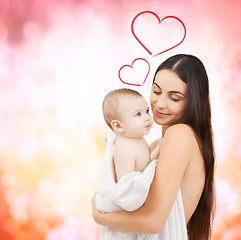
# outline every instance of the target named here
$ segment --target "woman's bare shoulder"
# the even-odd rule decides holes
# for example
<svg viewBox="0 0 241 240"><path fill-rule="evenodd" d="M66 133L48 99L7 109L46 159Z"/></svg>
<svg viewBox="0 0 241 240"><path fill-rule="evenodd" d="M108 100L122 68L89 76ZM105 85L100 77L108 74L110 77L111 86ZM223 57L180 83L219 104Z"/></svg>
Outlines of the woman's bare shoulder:
<svg viewBox="0 0 241 240"><path fill-rule="evenodd" d="M163 145L165 145L165 148L169 149L175 149L176 152L181 152L186 153L186 157L191 157L195 154L199 153L200 149L198 141L196 135L194 131L189 125L185 124L177 124L170 126L166 131L164 137Z"/></svg>
<svg viewBox="0 0 241 240"><path fill-rule="evenodd" d="M170 138L181 139L187 141L187 140L191 141L196 140L196 136L193 129L188 125L186 124L176 124L171 126L166 130L165 137L166 138Z"/></svg>

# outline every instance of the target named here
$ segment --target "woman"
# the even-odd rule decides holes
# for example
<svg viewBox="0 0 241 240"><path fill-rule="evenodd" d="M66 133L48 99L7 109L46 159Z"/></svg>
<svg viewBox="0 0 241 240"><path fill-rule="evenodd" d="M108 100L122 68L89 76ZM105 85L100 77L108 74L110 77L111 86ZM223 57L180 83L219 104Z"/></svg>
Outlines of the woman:
<svg viewBox="0 0 241 240"><path fill-rule="evenodd" d="M145 233L155 234L161 232L169 218L170 212L180 190L189 240L196 240L211 239L211 229L214 212L215 201L214 186L214 155L212 133L210 104L209 99L209 87L207 73L201 61L196 56L180 54L169 58L160 65L155 73L150 98L150 102L154 120L157 124L162 125L162 134L163 142L157 157L158 162L154 179L151 186L149 194L145 203L142 207L133 212L122 211L111 213L102 213L98 212L93 201L93 216L96 222L98 223L123 232L136 233L140 234ZM151 150L155 149L160 139L151 144Z"/></svg>

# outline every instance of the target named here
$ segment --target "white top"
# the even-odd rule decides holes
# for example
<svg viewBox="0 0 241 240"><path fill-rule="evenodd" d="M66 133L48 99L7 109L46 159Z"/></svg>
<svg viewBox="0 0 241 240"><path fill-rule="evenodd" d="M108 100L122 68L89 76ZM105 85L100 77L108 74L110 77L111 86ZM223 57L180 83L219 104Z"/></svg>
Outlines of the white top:
<svg viewBox="0 0 241 240"><path fill-rule="evenodd" d="M115 133L111 131L108 135L106 145L106 150L100 175L99 186L96 196L96 206L99 211L104 212L111 212L123 210L134 211L143 205L149 192L150 186L154 177L157 160L154 160L160 151L161 141L160 141L155 149L152 153L151 158L152 160L143 172L133 172L124 176L116 183L115 178L113 158L113 154L115 137ZM130 234L121 232L107 227L103 227L100 236L100 240L187 240L187 232L181 192L179 188L178 194L165 226L159 234Z"/></svg>

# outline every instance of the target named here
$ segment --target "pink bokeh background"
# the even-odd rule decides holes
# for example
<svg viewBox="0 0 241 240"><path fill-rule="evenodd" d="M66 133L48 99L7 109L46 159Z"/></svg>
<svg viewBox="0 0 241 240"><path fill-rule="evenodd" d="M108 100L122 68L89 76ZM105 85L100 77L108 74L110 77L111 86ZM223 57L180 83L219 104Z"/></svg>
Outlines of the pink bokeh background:
<svg viewBox="0 0 241 240"><path fill-rule="evenodd" d="M241 84L240 80L241 68L241 2L237 0L215 0L211 1L189 0L185 1L169 0L121 0L117 1L105 0L1 0L0 5L0 225L0 240L80 240L93 240L98 238L101 227L93 222L91 215L91 198L98 185L98 176L104 153L104 140L108 130L102 116L101 107L102 101L107 92L116 88L129 87L121 82L118 77L118 72L121 66L132 63L135 58L144 58L151 64L150 73L143 87L129 86L145 95L148 100L154 71L161 62L170 56L180 53L189 53L197 56L203 61L209 75L213 126L215 139L216 165L217 208L212 240L234 240L241 239L241 136ZM140 11L153 11L161 18L169 15L178 16L185 24L188 33L183 43L174 49L155 57L150 56L131 34L131 21ZM160 136L160 127L155 125L147 137L149 143ZM167 43L173 34L170 28L161 33Z"/></svg>

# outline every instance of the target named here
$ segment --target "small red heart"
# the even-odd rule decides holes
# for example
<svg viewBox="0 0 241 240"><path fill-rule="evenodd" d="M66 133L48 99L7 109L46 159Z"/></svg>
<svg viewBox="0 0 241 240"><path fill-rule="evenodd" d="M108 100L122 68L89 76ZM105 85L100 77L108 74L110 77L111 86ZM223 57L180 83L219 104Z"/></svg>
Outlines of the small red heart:
<svg viewBox="0 0 241 240"><path fill-rule="evenodd" d="M145 82L147 78L150 71L150 65L148 61L142 58L139 58L135 59L132 63L132 65L125 65L120 68L118 75L120 80L125 84L137 86L141 86L144 85ZM146 62L148 66L148 70L146 75L142 84L131 83L131 81L128 81L128 78L125 82L121 77L121 72L124 68L131 68L133 71L133 66L136 61L144 61ZM132 81L136 79L131 79ZM129 69L125 69L127 70Z"/></svg>
<svg viewBox="0 0 241 240"><path fill-rule="evenodd" d="M184 30L184 34L182 40L177 44L165 50L158 53L153 56L154 57L170 50L176 47L181 44L184 40L186 36L186 28L182 20L175 16L167 16L160 20L159 16L155 13L151 11L143 11L136 15L133 20L131 25L131 29L132 33L137 40L147 52L151 55L152 55L152 53L142 42L136 35L134 31L134 24L137 18L141 15L146 13L154 15L157 19L160 25L165 19L171 18L176 20L182 24Z"/></svg>

